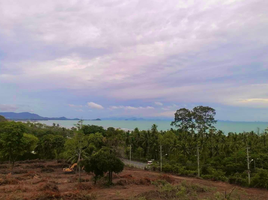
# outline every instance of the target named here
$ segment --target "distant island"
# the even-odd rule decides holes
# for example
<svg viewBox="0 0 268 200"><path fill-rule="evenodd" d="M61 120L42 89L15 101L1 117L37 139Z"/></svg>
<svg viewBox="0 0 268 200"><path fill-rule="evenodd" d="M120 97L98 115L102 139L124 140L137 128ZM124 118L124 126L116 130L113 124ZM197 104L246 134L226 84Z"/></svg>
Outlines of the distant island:
<svg viewBox="0 0 268 200"><path fill-rule="evenodd" d="M37 114L26 112L17 113L13 112L0 112L0 115L5 117L6 119L13 120L81 120L77 118L71 119L69 119L65 117L44 117L40 116ZM95 120L99 120L101 119L97 119Z"/></svg>
<svg viewBox="0 0 268 200"><path fill-rule="evenodd" d="M90 120L92 121L101 121L101 119L99 118L95 119Z"/></svg>

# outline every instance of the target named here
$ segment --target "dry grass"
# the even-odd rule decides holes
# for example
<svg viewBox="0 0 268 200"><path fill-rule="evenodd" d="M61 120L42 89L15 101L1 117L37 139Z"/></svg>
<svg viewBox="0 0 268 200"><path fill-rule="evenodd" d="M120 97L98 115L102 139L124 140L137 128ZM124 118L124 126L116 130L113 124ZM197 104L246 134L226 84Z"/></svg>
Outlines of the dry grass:
<svg viewBox="0 0 268 200"><path fill-rule="evenodd" d="M78 184L78 174L64 174L61 167L66 163L63 162L59 163L55 161L41 162L38 159L36 162L28 161L20 164L13 170L21 173L7 175L3 175L2 171L4 171L8 168L2 166L7 166L7 164L0 164L0 193L0 200L34 200L57 199L68 200L97 199L104 200L108 199L112 200L127 199L184 199L193 200L197 199L208 200L221 200L225 199L232 200L239 197L244 200L255 199L261 200L268 199L268 191L264 190L243 188L246 192L243 193L241 187L231 193L233 186L229 184L220 182L214 182L200 179L181 177L136 169L132 169L126 168L122 173L113 175L113 186L107 186L107 177L101 178L95 186L93 183L93 175L82 172L82 182Z"/></svg>

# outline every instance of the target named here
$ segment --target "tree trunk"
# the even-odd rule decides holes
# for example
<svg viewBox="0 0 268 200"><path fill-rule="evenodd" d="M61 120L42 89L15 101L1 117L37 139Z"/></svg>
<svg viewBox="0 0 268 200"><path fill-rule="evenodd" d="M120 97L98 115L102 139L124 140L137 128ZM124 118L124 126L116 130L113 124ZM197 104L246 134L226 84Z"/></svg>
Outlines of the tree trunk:
<svg viewBox="0 0 268 200"><path fill-rule="evenodd" d="M113 184L112 183L112 171L109 171L109 185Z"/></svg>
<svg viewBox="0 0 268 200"><path fill-rule="evenodd" d="M78 165L79 173L79 180L78 180L80 184L81 180L81 168L80 164L81 154L81 150L80 150L77 164Z"/></svg>

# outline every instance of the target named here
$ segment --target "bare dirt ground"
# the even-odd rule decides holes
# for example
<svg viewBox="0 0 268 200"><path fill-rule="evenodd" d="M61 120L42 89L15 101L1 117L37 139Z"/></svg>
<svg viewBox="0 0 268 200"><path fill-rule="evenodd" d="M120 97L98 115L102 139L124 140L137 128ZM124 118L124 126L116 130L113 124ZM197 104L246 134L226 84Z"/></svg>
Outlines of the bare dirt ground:
<svg viewBox="0 0 268 200"><path fill-rule="evenodd" d="M135 199L172 199L166 194L159 192L159 186L155 183L160 180L164 180L173 186L180 185L187 185L194 189L196 193L192 198L190 192L184 191L183 197L187 197L187 199L224 199L224 193L228 194L232 191L240 196L238 199L264 200L268 200L268 190L249 188L244 188L222 182L216 182L186 177L181 177L136 169L126 167L122 173L113 175L113 181L114 185L109 187L104 184L108 181L104 178L95 185L93 184L92 175L82 172L82 183L78 185L78 173L72 174L64 174L62 168L69 166L65 163L60 163L56 161L38 161L30 161L18 162L15 167L11 175L8 164L0 164L0 200L17 199L34 200L57 199L68 199L72 200L79 199L108 199L112 200ZM165 192L171 193L171 190L165 188ZM171 198L174 199L186 199L184 198Z"/></svg>

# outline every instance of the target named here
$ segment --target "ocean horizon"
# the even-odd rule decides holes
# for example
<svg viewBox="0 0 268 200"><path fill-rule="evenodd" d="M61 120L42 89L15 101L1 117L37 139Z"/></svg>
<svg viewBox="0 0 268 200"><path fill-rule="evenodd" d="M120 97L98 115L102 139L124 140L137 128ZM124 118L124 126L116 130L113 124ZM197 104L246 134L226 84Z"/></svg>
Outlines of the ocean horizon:
<svg viewBox="0 0 268 200"><path fill-rule="evenodd" d="M171 128L176 129L176 127L170 125L171 121L165 120L104 120L98 121L88 120L84 120L83 123L85 125L96 125L101 126L105 128L111 127L118 128L125 130L133 130L137 128L141 130L149 130L153 124L156 124L159 131L165 131L171 129ZM222 130L226 135L230 132L237 133L248 132L253 131L257 133L263 133L268 126L268 122L245 122L223 121L218 121L215 125L215 126L217 130ZM69 128L74 127L75 124L77 124L78 120L49 120L44 121L42 120L37 122L51 126L54 124L52 123L58 124L62 127Z"/></svg>

